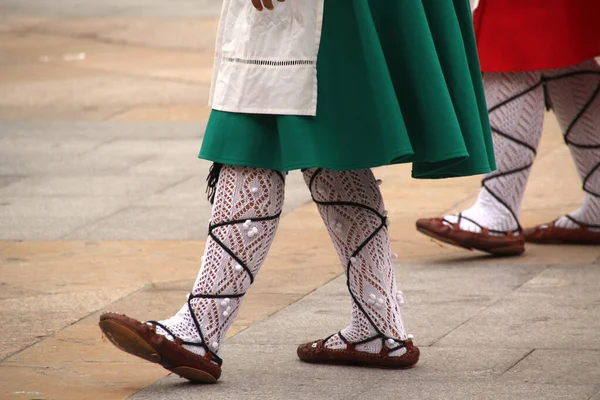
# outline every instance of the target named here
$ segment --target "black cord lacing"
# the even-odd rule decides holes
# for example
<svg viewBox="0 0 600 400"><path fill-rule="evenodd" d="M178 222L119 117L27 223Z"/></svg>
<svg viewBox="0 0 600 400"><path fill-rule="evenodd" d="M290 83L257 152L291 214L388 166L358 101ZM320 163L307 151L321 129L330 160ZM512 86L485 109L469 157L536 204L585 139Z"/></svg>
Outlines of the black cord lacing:
<svg viewBox="0 0 600 400"><path fill-rule="evenodd" d="M592 70L584 70L570 72L550 77L541 77L539 82L521 92L514 95L487 110L489 114L527 94L541 86L544 88L544 95L546 107L550 109L552 106L548 93L547 84L550 82L582 75L595 75L600 76L600 72ZM534 162L507 171L492 173L482 180L482 186L489 194L509 211L517 224L517 228L511 231L513 233L520 233L522 229L515 211L496 193L492 189L487 183L493 180L506 176L516 174L531 168ZM600 145L592 145L573 142L569 136L573 128L600 93L600 81L591 96L580 111L575 117L564 134L565 143L576 148L585 149L599 149ZM527 149L533 153L535 158L537 154L536 149L530 145L515 137L494 127L491 128L494 133ZM591 177L600 167L599 161L586 176L583 181L583 190L591 195L595 197L600 197L600 193L596 193L586 187L588 182ZM568 215L566 217L581 226L586 226L600 229L600 225L587 225ZM462 215L459 216L482 228L480 224ZM492 229L488 229L489 232L499 234L506 234L506 232Z"/></svg>
<svg viewBox="0 0 600 400"><path fill-rule="evenodd" d="M358 208L368 211L378 217L380 221L379 225L369 235L352 253L347 263L346 284L352 299L354 303L373 327L378 334L357 342L351 342L340 332L337 333L341 340L347 344L358 345L367 343L377 339L381 339L384 349L386 345L384 341L391 339L401 344L398 346L388 351L391 352L399 349L405 347L405 340L395 338L387 336L380 330L358 300L357 296L353 293L350 283L351 275L354 269L352 260L356 258L359 254L378 233L383 230L387 230L387 217L373 208L363 204L347 201L333 201L333 202L317 200L314 195L314 185L317 177L324 169L318 168L312 174L309 181L309 188L312 199L318 206L344 206ZM325 339L322 343L326 343L334 334Z"/></svg>
<svg viewBox="0 0 600 400"><path fill-rule="evenodd" d="M146 321L149 323L158 326L170 335L174 340L178 339L181 340L182 344L201 347L211 354L213 361L222 366L222 359L206 344L206 340L200 323L191 304L192 300L197 299L211 299L240 298L244 296L246 292L238 294L189 294L187 301L188 308L193 322L201 341L200 343L194 342L184 341L177 337L173 332L157 321ZM252 285L254 281L254 276L244 261L239 257L218 238L214 231L224 226L243 224L247 221L256 222L277 220L281 215L281 211L275 215L263 217L225 221L214 224L210 222L208 230L209 237L226 252L237 264L241 266L250 279ZM223 165L222 164L214 163L210 170L207 180L208 184L207 192L212 205L216 192L216 188ZM282 181L285 182L284 176L280 171L275 171Z"/></svg>

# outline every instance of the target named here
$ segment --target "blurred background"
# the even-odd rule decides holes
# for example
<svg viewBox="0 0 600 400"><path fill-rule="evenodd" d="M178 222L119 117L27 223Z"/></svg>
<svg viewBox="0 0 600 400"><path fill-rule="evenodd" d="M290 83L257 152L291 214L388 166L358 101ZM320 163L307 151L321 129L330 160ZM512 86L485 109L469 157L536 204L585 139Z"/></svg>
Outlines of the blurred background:
<svg viewBox="0 0 600 400"><path fill-rule="evenodd" d="M399 254L398 273L407 298L406 319L427 360L405 378L360 370L299 368L294 345L323 336L344 325L348 311L342 271L327 233L297 171L288 176L284 214L269 257L228 335L237 335L226 361L227 374L223 383L210 387L183 385L161 368L122 353L103 340L97 325L99 314L110 309L144 320L166 318L179 309L200 265L210 208L204 193L209 163L197 158L209 113L208 98L221 0L0 0L0 399L100 399L249 398L363 398L364 382L379 387L374 398L399 398L481 399L484 392L496 399L600 399L598 266L600 247L529 246L525 257L500 260L433 242L413 229L416 218L441 215L469 207L478 194L480 177L421 182L410 178L410 164L376 170L393 224L390 229L392 245ZM581 185L554 117L548 113L541 145L522 209L524 226L543 223L578 207L582 199ZM271 328L284 346L268 350L251 344L270 339L260 326ZM298 332L282 332L282 326L294 326ZM323 382L336 382L328 393ZM303 307L288 307L301 300Z"/></svg>
<svg viewBox="0 0 600 400"><path fill-rule="evenodd" d="M0 239L203 239L206 234L205 224L210 210L204 195L205 179L209 163L196 159L209 111L208 103L215 37L221 2L217 0L107 0L1 0L0 10ZM308 199L299 176L293 174L288 189L287 211Z"/></svg>

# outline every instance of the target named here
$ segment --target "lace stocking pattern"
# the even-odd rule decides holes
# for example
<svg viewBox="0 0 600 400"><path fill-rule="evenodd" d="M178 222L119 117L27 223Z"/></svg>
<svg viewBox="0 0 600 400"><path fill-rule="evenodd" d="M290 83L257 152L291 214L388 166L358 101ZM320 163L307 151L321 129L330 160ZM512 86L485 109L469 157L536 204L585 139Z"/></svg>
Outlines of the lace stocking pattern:
<svg viewBox="0 0 600 400"><path fill-rule="evenodd" d="M503 235L507 232L517 233L521 231L519 220L520 207L531 167L534 161L542 131L544 99L556 114L580 174L586 195L584 203L580 209L561 218L556 222L558 226L573 228L585 226L593 230L600 230L600 68L593 59L572 67L547 71L508 73L485 73L484 78L487 100L491 107L489 111L498 169L484 177L478 199L472 207L457 215L445 216L446 223L459 223L462 229L478 232L487 227L491 234Z"/></svg>
<svg viewBox="0 0 600 400"><path fill-rule="evenodd" d="M303 171L306 183L324 221L345 271L349 290L352 300L351 322L349 326L328 338L325 345L330 348L345 348L348 342L356 344L356 350L378 353L385 344L393 355L404 355L404 341L408 338L404 328L401 313L402 294L397 289L395 274L391 259L390 244L387 227L389 223L377 182L370 170L348 171L335 171L324 169L309 169Z"/></svg>
<svg viewBox="0 0 600 400"><path fill-rule="evenodd" d="M568 214L556 221L556 225L567 228L576 228L583 225L592 230L600 230L600 68L594 60L590 60L575 66L555 71L549 71L548 93L552 108L556 115L573 158L578 172L582 180L585 199L581 208Z"/></svg>
<svg viewBox="0 0 600 400"><path fill-rule="evenodd" d="M201 268L193 289L188 297L187 302L175 316L163 321L152 321L148 323L155 325L158 333L164 335L171 340L180 339L186 349L201 355L210 352L215 362L220 363L217 353L220 345L230 325L236 317L242 298L252 283L266 257L277 229L283 205L285 178L281 172L269 170L235 166L224 166L220 169L209 228L209 236L207 240Z"/></svg>
<svg viewBox="0 0 600 400"><path fill-rule="evenodd" d="M482 187L477 201L471 208L456 216L446 216L447 221L460 224L461 228L479 233L483 227L488 228L491 234L504 235L507 231L518 233L521 229L518 220L521 203L525 190L531 167L535 158L543 126L543 89L541 85L539 72L520 72L518 73L484 73L484 81L487 101L490 106L489 114L497 166L497 170L485 176L482 182Z"/></svg>

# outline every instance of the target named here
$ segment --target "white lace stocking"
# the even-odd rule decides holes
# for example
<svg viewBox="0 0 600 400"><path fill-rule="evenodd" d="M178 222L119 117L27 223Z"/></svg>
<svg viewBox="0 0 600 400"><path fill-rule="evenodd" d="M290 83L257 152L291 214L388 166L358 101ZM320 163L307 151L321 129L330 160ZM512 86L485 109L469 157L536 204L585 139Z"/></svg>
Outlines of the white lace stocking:
<svg viewBox="0 0 600 400"><path fill-rule="evenodd" d="M531 167L534 161L542 130L544 109L543 90L541 83L541 76L539 72L520 72L516 73L484 73L484 80L487 102L490 107L489 114L492 130L497 170L485 176L479 196L475 204L458 215L445 216L446 220L452 223L460 222L460 227L466 231L481 232L482 227L488 228L491 234L504 234L508 231L517 232L520 227L518 220L521 204Z"/></svg>
<svg viewBox="0 0 600 400"><path fill-rule="evenodd" d="M284 198L284 175L276 171L236 166L223 166L218 181L202 266L188 301L175 316L163 321L151 322L157 326L157 332L164 335L172 340L176 337L182 340L186 349L201 355L209 351L218 359L216 354L228 328L236 316L243 296L250 286L264 261L276 232Z"/></svg>
<svg viewBox="0 0 600 400"><path fill-rule="evenodd" d="M585 224L593 230L600 231L600 80L600 67L593 59L572 67L546 72L549 78L548 91L552 106L564 134L583 184L585 199L582 207L556 221L556 225L566 228L577 228Z"/></svg>
<svg viewBox="0 0 600 400"><path fill-rule="evenodd" d="M387 227L388 221L378 184L370 170L348 171L335 171L323 169L310 169L304 171L305 180L318 207L323 220L328 230L346 273L347 283L352 299L351 321L349 326L326 340L326 348L345 348L347 342L357 344L356 350L377 353L386 345L391 350L390 356L400 356L406 352L401 341L408 339L403 324L401 313L402 294L397 289L394 268L391 260L390 243Z"/></svg>

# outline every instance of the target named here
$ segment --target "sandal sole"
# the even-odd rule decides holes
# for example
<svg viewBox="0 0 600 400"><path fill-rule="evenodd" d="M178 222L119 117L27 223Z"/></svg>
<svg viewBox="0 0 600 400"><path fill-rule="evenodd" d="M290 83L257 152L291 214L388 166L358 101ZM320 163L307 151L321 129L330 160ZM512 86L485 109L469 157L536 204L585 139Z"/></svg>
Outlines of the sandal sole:
<svg viewBox="0 0 600 400"><path fill-rule="evenodd" d="M420 228L416 228L419 232L434 239L451 245L469 250L469 251L476 250L482 251L493 255L500 256L515 256L523 254L525 250L524 246L518 245L513 245L501 246L489 248L484 248L478 247L468 246L462 243L451 238L439 235L431 231Z"/></svg>
<svg viewBox="0 0 600 400"><path fill-rule="evenodd" d="M151 362L160 364L161 360L160 354L145 340L134 331L131 329L115 321L108 320L98 323L101 329L111 343L121 350L125 352Z"/></svg>
<svg viewBox="0 0 600 400"><path fill-rule="evenodd" d="M190 367L176 367L168 370L178 375L179 376L192 382L203 383L215 383L218 381L213 376L206 372L201 370Z"/></svg>
<svg viewBox="0 0 600 400"><path fill-rule="evenodd" d="M300 359L302 361L311 364L327 365L340 366L348 366L361 367L381 369L392 370L404 370L413 368L416 366L417 362L413 364L404 366L389 366L367 363L368 362L345 361L344 360L336 361L331 360L329 361L309 361Z"/></svg>
<svg viewBox="0 0 600 400"><path fill-rule="evenodd" d="M141 358L147 361L159 364L168 370L183 378L193 382L204 383L216 383L217 379L205 371L190 367L184 366L169 368L162 365L162 358L159 353L144 339L131 329L113 320L106 320L99 323L100 328L111 343L121 350L127 353Z"/></svg>
<svg viewBox="0 0 600 400"><path fill-rule="evenodd" d="M401 370L413 368L418 362L420 358L420 351L417 347L413 352L404 354L398 357L383 357L374 355L371 357L366 357L366 354L355 350L350 354L346 351L340 352L340 351L324 349L324 352L319 354L311 354L303 352L299 347L297 354L300 360L307 363L314 364L352 366L382 369L397 370ZM386 363L383 361L393 361L398 364Z"/></svg>

